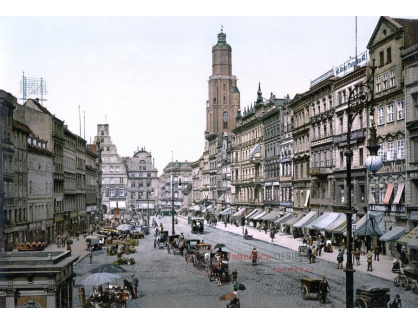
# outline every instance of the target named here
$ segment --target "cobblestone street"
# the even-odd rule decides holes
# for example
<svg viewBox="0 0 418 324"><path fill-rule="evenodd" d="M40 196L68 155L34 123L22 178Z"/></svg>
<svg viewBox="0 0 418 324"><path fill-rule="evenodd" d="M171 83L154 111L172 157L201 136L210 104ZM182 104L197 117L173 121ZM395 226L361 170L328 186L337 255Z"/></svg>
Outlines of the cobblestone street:
<svg viewBox="0 0 418 324"><path fill-rule="evenodd" d="M240 293L241 307L262 307L335 308L345 307L345 272L336 269L335 264L322 260L310 265L305 258L301 257L294 251L258 240L247 241L237 234L226 232L220 229L205 225L205 231L203 235L191 235L190 228L185 219L180 219L176 229L176 233L183 232L186 238L199 238L215 246L218 242L226 245L225 250L231 253L229 265L231 272L235 267L238 272L238 282L242 283L248 288ZM192 307L226 307L226 302L218 300L220 296L233 290L231 282L225 282L222 286L218 286L214 280L210 282L209 278L186 263L184 258L177 254L168 253L166 248L154 249L154 236L152 231L150 235L139 241L136 253L129 255L138 262L134 265L123 265L127 272L122 274L122 278L130 278L131 274L135 273L139 280L139 286L140 298L129 300L127 304L128 308L177 307L185 308ZM397 293L401 294L404 307L417 307L417 296L410 292L405 292L400 288L395 287L392 282L357 271L354 277L355 289L376 286L391 288L391 296ZM307 300L302 300L300 288L300 279L305 276L309 276L320 279L322 275L326 275L331 287L328 303L322 306L315 297ZM90 271L102 264L112 263L116 260L116 256L107 256L105 250L94 252L92 265L87 257L75 266L76 278L75 276L74 303L75 307L81 307L78 297L78 289L82 280L89 275ZM245 256L250 254L254 246L258 249L259 256L263 256L257 266L252 266L250 260L243 260ZM171 233L171 219L166 217L158 221L163 223L165 228ZM86 287L86 296L90 293L92 287Z"/></svg>

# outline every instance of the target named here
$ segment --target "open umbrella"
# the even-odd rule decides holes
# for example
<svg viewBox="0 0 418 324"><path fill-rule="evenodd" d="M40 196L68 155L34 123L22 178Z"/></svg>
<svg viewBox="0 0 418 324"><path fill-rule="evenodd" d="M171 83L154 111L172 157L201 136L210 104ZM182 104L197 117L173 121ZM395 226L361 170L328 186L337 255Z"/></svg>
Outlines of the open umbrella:
<svg viewBox="0 0 418 324"><path fill-rule="evenodd" d="M119 231L132 231L133 229L133 227L127 224L122 224L116 227L118 228L115 228Z"/></svg>
<svg viewBox="0 0 418 324"><path fill-rule="evenodd" d="M216 249L225 247L227 245L223 244L219 243L221 244L216 244L214 248Z"/></svg>
<svg viewBox="0 0 418 324"><path fill-rule="evenodd" d="M91 271L93 273L119 273L126 272L126 270L122 267L118 265L112 264L105 264L96 268Z"/></svg>
<svg viewBox="0 0 418 324"><path fill-rule="evenodd" d="M242 291L246 289L246 288L243 284L239 283L237 283L234 285L234 289L238 290L242 290Z"/></svg>
<svg viewBox="0 0 418 324"><path fill-rule="evenodd" d="M232 300L236 298L237 296L237 295L231 292L232 293L229 293L225 294L220 297L220 300L224 301L228 300Z"/></svg>
<svg viewBox="0 0 418 324"><path fill-rule="evenodd" d="M99 286L103 284L108 283L121 278L120 276L115 274L102 272L100 273L96 273L89 276L82 281L81 284L85 286Z"/></svg>

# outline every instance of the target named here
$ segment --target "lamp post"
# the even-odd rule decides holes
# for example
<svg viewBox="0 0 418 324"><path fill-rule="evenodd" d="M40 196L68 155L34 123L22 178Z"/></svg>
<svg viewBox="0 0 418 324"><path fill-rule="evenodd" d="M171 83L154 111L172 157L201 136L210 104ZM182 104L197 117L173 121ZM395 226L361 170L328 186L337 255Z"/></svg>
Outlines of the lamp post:
<svg viewBox="0 0 418 324"><path fill-rule="evenodd" d="M382 165L382 161L377 155L378 148L376 136L376 129L374 121L374 76L376 67L373 59L372 71L370 77L363 83L356 84L349 94L348 105L347 148L345 153L347 166L347 192L348 194L346 215L347 219L347 259L345 273L346 271L346 308L353 308L353 299L354 284L353 280L354 274L352 255L353 227L352 216L356 211L352 208L351 193L352 189L351 178L351 167L353 152L351 149L351 127L355 117L365 109L369 114L367 120L369 123L369 115L371 118L370 137L368 141L368 148L370 152L370 156L366 160L366 166L368 170L375 172L380 169Z"/></svg>
<svg viewBox="0 0 418 324"><path fill-rule="evenodd" d="M149 202L151 194L154 191L151 189L149 190L147 190L147 208L148 206L147 211L147 225L149 228L150 224L150 217L149 206Z"/></svg>

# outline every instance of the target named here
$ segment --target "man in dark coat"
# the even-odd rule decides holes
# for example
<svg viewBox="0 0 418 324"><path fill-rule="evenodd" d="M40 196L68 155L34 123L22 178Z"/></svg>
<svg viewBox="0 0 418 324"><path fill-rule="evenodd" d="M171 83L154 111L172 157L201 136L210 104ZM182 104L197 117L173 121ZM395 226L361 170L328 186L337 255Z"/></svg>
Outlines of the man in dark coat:
<svg viewBox="0 0 418 324"><path fill-rule="evenodd" d="M310 264L312 261L312 251L311 246L308 246L307 252L307 256Z"/></svg>
<svg viewBox="0 0 418 324"><path fill-rule="evenodd" d="M340 248L339 251L337 258L338 264L337 269L343 269L344 253Z"/></svg>
<svg viewBox="0 0 418 324"><path fill-rule="evenodd" d="M374 248L374 261L379 261L380 249L380 248L377 244Z"/></svg>
<svg viewBox="0 0 418 324"><path fill-rule="evenodd" d="M320 302L325 304L326 302L328 292L330 289L330 285L329 287L328 281L327 281L325 276L322 276L322 279L319 285L319 289L321 294L320 297Z"/></svg>

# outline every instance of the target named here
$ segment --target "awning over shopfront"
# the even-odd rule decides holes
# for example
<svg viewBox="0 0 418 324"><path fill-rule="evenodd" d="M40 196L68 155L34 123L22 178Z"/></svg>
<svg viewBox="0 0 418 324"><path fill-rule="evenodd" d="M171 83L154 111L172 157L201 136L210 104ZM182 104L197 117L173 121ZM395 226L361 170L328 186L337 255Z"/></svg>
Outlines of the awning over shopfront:
<svg viewBox="0 0 418 324"><path fill-rule="evenodd" d="M331 223L325 227L324 228L323 230L328 233L341 234L346 230L346 215L344 214L340 214L343 215L339 217Z"/></svg>
<svg viewBox="0 0 418 324"><path fill-rule="evenodd" d="M261 216L262 217L268 213L266 211L262 211L262 212L256 215L252 220L261 220Z"/></svg>
<svg viewBox="0 0 418 324"><path fill-rule="evenodd" d="M226 209L220 213L218 214L222 216L229 215L231 214L231 210L232 209L228 208Z"/></svg>
<svg viewBox="0 0 418 324"><path fill-rule="evenodd" d="M396 242L403 245L406 245L412 241L413 240L417 238L418 238L418 226L416 227L400 239Z"/></svg>
<svg viewBox="0 0 418 324"><path fill-rule="evenodd" d="M383 212L377 211L370 211L359 220L356 224L356 229L353 235L360 236L368 236L375 235L382 236L385 232L385 226L383 216Z"/></svg>
<svg viewBox="0 0 418 324"><path fill-rule="evenodd" d="M403 183L399 183L398 186L396 194L394 199L393 204L399 204L404 188L405 184Z"/></svg>
<svg viewBox="0 0 418 324"><path fill-rule="evenodd" d="M282 217L279 218L274 221L274 224L279 224L291 219L292 217L293 219L293 215L292 213L288 213Z"/></svg>
<svg viewBox="0 0 418 324"><path fill-rule="evenodd" d="M266 214L260 218L260 220L267 221L273 221L277 219L278 217L278 211L276 210L275 210L271 211L272 212Z"/></svg>
<svg viewBox="0 0 418 324"><path fill-rule="evenodd" d="M241 217L246 209L247 208L241 208L241 209L237 211L237 212L232 215L232 217Z"/></svg>
<svg viewBox="0 0 418 324"><path fill-rule="evenodd" d="M309 206L308 205L309 200L310 196L310 190L307 190L306 198L304 206L305 207Z"/></svg>
<svg viewBox="0 0 418 324"><path fill-rule="evenodd" d="M323 215L313 222L307 226L307 228L321 230L325 230L326 227L338 219L341 218L345 219L347 215L340 213L324 213ZM326 214L328 214L324 217L322 217Z"/></svg>
<svg viewBox="0 0 418 324"><path fill-rule="evenodd" d="M396 241L401 238L405 235L405 228L403 227L398 226L394 226L391 230L387 232L379 238L379 240L385 242L389 242Z"/></svg>
<svg viewBox="0 0 418 324"><path fill-rule="evenodd" d="M383 200L383 204L389 204L390 199L394 188L394 184L389 184L385 195Z"/></svg>
<svg viewBox="0 0 418 324"><path fill-rule="evenodd" d="M247 219L252 220L250 219L254 219L254 217L260 214L263 210L261 209L256 209L250 213L247 217Z"/></svg>
<svg viewBox="0 0 418 324"><path fill-rule="evenodd" d="M292 226L298 228L303 228L305 227L318 218L318 212L316 211L311 211L306 215L299 221Z"/></svg>
<svg viewBox="0 0 418 324"><path fill-rule="evenodd" d="M110 209L114 209L118 206L116 206L116 201L110 201Z"/></svg>
<svg viewBox="0 0 418 324"><path fill-rule="evenodd" d="M407 245L407 247L413 249L418 250L418 238L414 239L412 239Z"/></svg>
<svg viewBox="0 0 418 324"><path fill-rule="evenodd" d="M194 206L192 210L195 211L200 211L201 210L201 206L197 205L195 206Z"/></svg>
<svg viewBox="0 0 418 324"><path fill-rule="evenodd" d="M284 225L291 226L292 226L296 223L303 218L303 216L299 216L295 217L294 215L294 217L284 222Z"/></svg>
<svg viewBox="0 0 418 324"><path fill-rule="evenodd" d="M141 203L139 204L138 204L136 208L139 209L148 209L148 204L146 203ZM149 203L149 209L154 209L154 205L153 203Z"/></svg>

